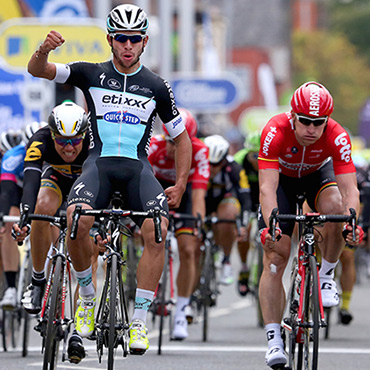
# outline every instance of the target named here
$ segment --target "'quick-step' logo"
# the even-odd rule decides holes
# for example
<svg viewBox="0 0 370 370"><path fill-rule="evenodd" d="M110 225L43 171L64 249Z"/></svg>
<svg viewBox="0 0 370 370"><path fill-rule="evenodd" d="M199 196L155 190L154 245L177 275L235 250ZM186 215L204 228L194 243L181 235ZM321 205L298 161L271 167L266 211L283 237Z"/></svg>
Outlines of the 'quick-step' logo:
<svg viewBox="0 0 370 370"><path fill-rule="evenodd" d="M122 111L118 111L116 112L108 112L104 115L104 119L108 122L119 123L123 123L135 125L140 124L140 119L136 116L130 113Z"/></svg>

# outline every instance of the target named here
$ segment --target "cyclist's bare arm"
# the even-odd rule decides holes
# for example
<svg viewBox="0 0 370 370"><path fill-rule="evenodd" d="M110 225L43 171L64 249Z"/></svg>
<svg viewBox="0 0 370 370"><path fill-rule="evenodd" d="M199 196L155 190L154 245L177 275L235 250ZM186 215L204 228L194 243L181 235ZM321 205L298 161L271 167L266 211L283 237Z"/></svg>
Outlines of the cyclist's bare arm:
<svg viewBox="0 0 370 370"><path fill-rule="evenodd" d="M360 205L359 192L357 184L356 173L349 173L347 174L336 175L337 184L343 199L343 204L345 212L349 215L349 208L355 209L357 216L359 213Z"/></svg>
<svg viewBox="0 0 370 370"><path fill-rule="evenodd" d="M48 62L48 53L53 50L62 45L65 41L61 34L53 30L48 33L46 38L39 48L32 56L28 64L28 72L35 77L39 77L44 78L51 80L55 79L56 72L56 68L54 63Z"/></svg>
<svg viewBox="0 0 370 370"><path fill-rule="evenodd" d="M205 201L206 191L207 190L203 189L198 188L196 189L192 189L192 212L193 216L197 217L198 213L201 217L201 219L204 219L206 211Z"/></svg>
<svg viewBox="0 0 370 370"><path fill-rule="evenodd" d="M188 134L185 129L180 135L173 139L175 143L176 147L175 159L176 173L176 184L166 189L165 193L167 197L168 204L170 208L177 208L180 204L182 196L185 190L191 165L192 147Z"/></svg>

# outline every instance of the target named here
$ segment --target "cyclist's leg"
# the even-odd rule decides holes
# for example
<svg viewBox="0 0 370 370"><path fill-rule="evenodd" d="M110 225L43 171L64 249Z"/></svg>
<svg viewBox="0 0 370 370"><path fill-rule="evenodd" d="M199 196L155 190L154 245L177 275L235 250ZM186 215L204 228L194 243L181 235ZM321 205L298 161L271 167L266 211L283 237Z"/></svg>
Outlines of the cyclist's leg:
<svg viewBox="0 0 370 370"><path fill-rule="evenodd" d="M339 260L339 257L344 247L344 241L341 234L342 228L342 224L338 223L326 223L321 232L323 236L323 242L319 243L322 257L321 267L319 273L322 297L324 307L331 307L339 304L339 297L334 279L334 272ZM340 214L343 212L342 199L337 186L329 186L320 192L317 201L317 209L320 213L327 214Z"/></svg>
<svg viewBox="0 0 370 370"><path fill-rule="evenodd" d="M129 345L131 353L142 354L149 348L149 341L147 337L146 319L148 310L153 299L154 293L157 286L163 269L165 252L165 240L167 232L168 222L168 218L162 217L161 227L162 235L162 242L158 244L155 240L154 227L153 219L134 220L141 228L144 244L144 249L137 268L137 286L134 311L130 328L130 340ZM168 211L167 201L162 187L154 176L150 166L143 163L137 163L138 168L133 168L133 164L130 163L131 171L135 171L128 182L125 196L125 200L130 208L140 210L148 210L154 205L165 211Z"/></svg>
<svg viewBox="0 0 370 370"><path fill-rule="evenodd" d="M191 295L196 284L197 275L197 267L196 263L197 251L200 247L198 239L194 235L182 233L177 236L178 247L179 251L180 264L177 277L177 296L176 309L174 321L174 329L172 335L173 339L185 339L188 335L187 328L186 309L189 304Z"/></svg>
<svg viewBox="0 0 370 370"><path fill-rule="evenodd" d="M220 281L223 284L228 285L233 283L234 279L233 272L231 266L230 258L233 244L236 238L236 232L235 225L231 224L223 223L215 225L215 240L216 244L220 246L223 250L224 256L222 263L222 271ZM228 197L223 199L220 203L217 208L216 214L219 219L235 219L240 213L240 203L236 198L232 197Z"/></svg>
<svg viewBox="0 0 370 370"><path fill-rule="evenodd" d="M356 279L355 254L353 249L345 248L342 253L340 257L341 265L341 271L340 282L342 291L341 298L341 304L339 314L339 319L342 324L347 325L352 321L353 317L349 309L350 305L351 297L352 293L355 283Z"/></svg>
<svg viewBox="0 0 370 370"><path fill-rule="evenodd" d="M31 313L38 313L41 309L41 305L46 279L45 264L52 240L52 231L49 223L41 221L33 221L30 238L31 244L31 252L33 265L32 278L32 282L25 293L22 302L25 309ZM50 167L43 173L35 208L35 213L49 215L54 215L57 211L63 201L62 184L62 179L53 168Z"/></svg>
<svg viewBox="0 0 370 370"><path fill-rule="evenodd" d="M7 289L5 290L4 295L0 303L0 307L11 309L16 307L16 277L19 265L19 252L17 242L11 237L11 233L12 223L5 223L5 231L2 237L2 241L0 245L2 258L3 269L5 276L7 285ZM19 216L19 207L11 206L9 211L9 215L14 216Z"/></svg>
<svg viewBox="0 0 370 370"><path fill-rule="evenodd" d="M249 272L247 264L247 257L250 246L250 239L243 241L238 241L237 246L238 244L238 250L241 263L241 266L238 279L238 289L239 293L241 296L245 296L249 291L248 282L249 276ZM251 227L251 226L249 223L248 228L248 237L249 235Z"/></svg>
<svg viewBox="0 0 370 370"><path fill-rule="evenodd" d="M93 217L81 217L79 221L77 234L75 240L71 240L68 235L67 242L68 248L72 263L75 270L80 290L80 297L75 316L75 323L76 329L81 336L86 337L90 336L94 330L94 315L96 299L92 276L92 267L91 258L93 254L93 249L89 233L94 221ZM72 186L68 199L67 220L69 231L69 236L72 223L72 215L75 208L76 204L80 204L83 209L88 209L106 207L109 202L111 187L107 174L109 168L106 161L101 161L91 158L86 161L81 175Z"/></svg>
<svg viewBox="0 0 370 370"><path fill-rule="evenodd" d="M278 224L282 231L282 236L280 240L274 244L274 248L271 249L265 245L263 247L264 252L263 261L263 271L260 279L259 290L259 298L268 344L268 348L265 358L268 366L281 365L285 365L287 361L281 336L280 325L282 320L285 304L285 292L282 280L285 269L289 260L291 247L291 236L293 232L294 224L282 222ZM279 213L295 214L296 205L296 194L300 192L300 186L295 179L280 175L277 197ZM266 227L261 213L259 216L259 229Z"/></svg>

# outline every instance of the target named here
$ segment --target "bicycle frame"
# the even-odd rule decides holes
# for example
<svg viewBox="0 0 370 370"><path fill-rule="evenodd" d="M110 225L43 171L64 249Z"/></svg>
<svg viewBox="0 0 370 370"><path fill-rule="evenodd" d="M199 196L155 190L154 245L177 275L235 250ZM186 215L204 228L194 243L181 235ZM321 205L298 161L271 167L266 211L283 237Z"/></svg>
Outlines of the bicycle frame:
<svg viewBox="0 0 370 370"><path fill-rule="evenodd" d="M77 205L73 214L70 239L74 240L77 236L78 224L80 216L93 216L100 222L99 233L103 240L107 239L107 234L110 234L110 240L105 246L108 252L104 255L103 259L107 260L107 267L106 276L96 317L96 336L98 357L100 363L103 351L103 346L108 347L108 369L112 370L114 361L114 351L120 343L122 345L124 357L128 356L128 342L127 338L129 326L129 320L127 306L123 284L121 271L122 267L126 262L123 257L121 233L130 236L130 233L126 226L121 222L124 218L135 216L153 218L155 233L155 239L158 244L162 241L161 228L160 209L144 212L140 212L128 210L121 210L122 202L120 194L116 192L113 196L112 201L113 208L100 210L88 209L84 209L79 205ZM115 304L117 299L119 299L119 305Z"/></svg>
<svg viewBox="0 0 370 370"><path fill-rule="evenodd" d="M67 339L73 319L73 301L71 291L71 269L69 257L66 251L66 241L65 241L67 229L66 213L62 211L60 216L53 216L34 214L29 214L27 209L26 212L21 215L20 226L27 221L35 220L48 222L58 227L60 231L57 241L57 246L53 244L52 247L54 255L48 256L52 262L43 299L41 312L38 320L38 324L35 328L41 335L43 339L42 344L44 355L43 370L56 368L57 359L59 350L59 342L63 339L63 348L62 361L66 360L66 353ZM67 285L69 289L70 305L71 318L66 317L66 307Z"/></svg>
<svg viewBox="0 0 370 370"><path fill-rule="evenodd" d="M272 236L273 241L275 239L276 223L283 221L298 222L300 226L299 229L299 240L297 266L293 265L291 284L289 291L287 302L289 308L288 317L283 319L283 327L289 331L289 366L293 369L301 369L303 363L305 369L317 370L318 366L319 328L326 326L321 294L318 263L316 262L314 226L323 224L326 222L350 222L353 228L353 232L352 236L355 240L356 218L355 210L350 209L351 215L322 215L318 213L312 213L302 214L302 204L298 202L297 215L284 215L278 214L277 208L273 210L270 219L270 228L269 232ZM298 343L298 358L297 367L295 367L295 347ZM296 308L295 297L295 293L299 293L299 303ZM313 341L312 360L310 353L310 342ZM297 277L300 277L299 289L297 286ZM298 292L294 291L298 288Z"/></svg>

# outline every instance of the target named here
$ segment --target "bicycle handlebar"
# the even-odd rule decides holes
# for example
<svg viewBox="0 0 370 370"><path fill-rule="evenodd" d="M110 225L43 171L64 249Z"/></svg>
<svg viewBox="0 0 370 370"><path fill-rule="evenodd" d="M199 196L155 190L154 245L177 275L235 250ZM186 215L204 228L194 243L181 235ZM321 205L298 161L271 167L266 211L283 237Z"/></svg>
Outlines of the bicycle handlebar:
<svg viewBox="0 0 370 370"><path fill-rule="evenodd" d="M79 205L77 204L72 216L72 221L70 238L75 241L77 234L79 217L84 216L93 216L97 218L101 217L106 218L114 216L121 218L122 217L138 217L153 218L155 235L155 239L156 243L161 243L163 239L162 240L161 223L161 210L156 208L148 211L138 211L115 209L103 209L99 210L91 209L84 209Z"/></svg>
<svg viewBox="0 0 370 370"><path fill-rule="evenodd" d="M223 223L235 224L237 229L237 235L240 236L240 228L242 227L242 223L240 217L238 216L234 219L223 219L219 218L216 216L206 216L204 220L204 224L209 225L211 225Z"/></svg>
<svg viewBox="0 0 370 370"><path fill-rule="evenodd" d="M287 214L278 214L278 208L274 208L271 213L269 221L269 232L272 237L272 241L276 242L275 241L276 223L282 221L305 223L309 222L313 224L319 225L328 222L346 222L351 223L352 229L352 240L355 241L356 240L356 236L355 232L356 228L356 211L352 208L350 208L350 215L326 214L312 213L308 213L303 215Z"/></svg>

